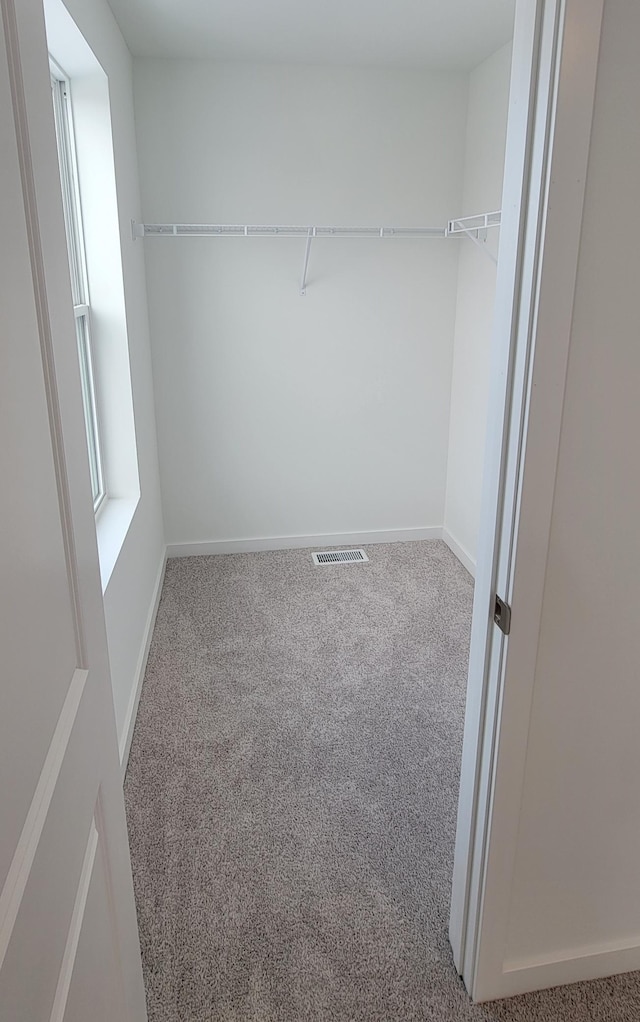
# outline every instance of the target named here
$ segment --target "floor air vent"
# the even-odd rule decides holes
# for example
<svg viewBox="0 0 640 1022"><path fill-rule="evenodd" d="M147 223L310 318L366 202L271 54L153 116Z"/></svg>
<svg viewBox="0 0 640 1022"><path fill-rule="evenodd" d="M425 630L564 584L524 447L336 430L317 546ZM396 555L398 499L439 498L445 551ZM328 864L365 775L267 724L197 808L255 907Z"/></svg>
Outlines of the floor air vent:
<svg viewBox="0 0 640 1022"><path fill-rule="evenodd" d="M326 551L312 553L313 560L316 565L325 564L335 564L359 562L368 562L368 557L363 549L352 549L348 550Z"/></svg>

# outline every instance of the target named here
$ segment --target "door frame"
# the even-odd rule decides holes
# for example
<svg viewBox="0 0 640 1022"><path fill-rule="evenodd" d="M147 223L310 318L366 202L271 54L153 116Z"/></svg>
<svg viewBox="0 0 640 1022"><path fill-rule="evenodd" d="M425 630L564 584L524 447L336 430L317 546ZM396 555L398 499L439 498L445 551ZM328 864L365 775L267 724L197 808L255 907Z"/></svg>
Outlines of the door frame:
<svg viewBox="0 0 640 1022"><path fill-rule="evenodd" d="M450 920L450 937L455 963L473 1000L489 1000L591 976L588 963L508 970L504 962L512 880L551 523L570 339L604 0L516 0L516 8L500 251L497 279L491 390L484 478ZM512 630L507 638L492 621L496 593L513 607Z"/></svg>

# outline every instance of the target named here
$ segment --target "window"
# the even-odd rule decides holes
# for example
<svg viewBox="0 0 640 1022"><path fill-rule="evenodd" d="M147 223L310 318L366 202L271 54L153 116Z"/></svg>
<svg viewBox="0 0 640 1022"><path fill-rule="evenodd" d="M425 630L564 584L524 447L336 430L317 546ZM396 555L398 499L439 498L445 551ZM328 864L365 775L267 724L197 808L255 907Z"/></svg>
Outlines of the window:
<svg viewBox="0 0 640 1022"><path fill-rule="evenodd" d="M102 461L91 336L91 309L89 295L85 249L70 98L69 83L58 67L52 64L51 81L66 233L80 372L94 511L98 511L106 496L106 492Z"/></svg>
<svg viewBox="0 0 640 1022"><path fill-rule="evenodd" d="M123 210L136 211L137 196L132 188L131 155L125 143L118 154L114 142L109 79L62 0L43 0L52 80L53 112L55 119L77 337L77 344L95 514L96 535L103 592L107 590L141 498L132 383L128 314L133 313L134 343L144 305L140 246L135 247ZM130 257L129 272L138 276L140 287L132 286L127 306L124 287L124 252ZM123 171L116 182L116 165Z"/></svg>

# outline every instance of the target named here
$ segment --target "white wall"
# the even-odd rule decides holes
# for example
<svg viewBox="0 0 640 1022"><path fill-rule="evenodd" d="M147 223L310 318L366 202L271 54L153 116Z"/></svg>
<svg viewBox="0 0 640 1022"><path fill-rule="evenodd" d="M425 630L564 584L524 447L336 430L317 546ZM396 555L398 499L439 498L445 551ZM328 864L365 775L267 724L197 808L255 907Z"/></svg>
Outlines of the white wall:
<svg viewBox="0 0 640 1022"><path fill-rule="evenodd" d="M106 0L65 0L65 5L108 77L124 284L124 293L137 450L140 496L134 516L104 592L105 613L117 727L122 752L125 744L144 656L150 614L154 605L158 580L164 558L164 542L158 470L143 248L131 240L130 219L140 216L139 187L135 143L132 74L132 60Z"/></svg>
<svg viewBox="0 0 640 1022"><path fill-rule="evenodd" d="M639 810L640 622L640 474L638 470L640 347L637 293L640 274L638 183L640 176L640 64L636 56L640 29L640 7L635 0L606 0L574 314L533 703L528 736L526 770L510 916L507 965L512 967L603 954L594 961L601 973L640 966L640 814Z"/></svg>
<svg viewBox="0 0 640 1022"><path fill-rule="evenodd" d="M458 243L450 240L326 240L313 243L307 297L297 294L304 244L296 239L149 239L139 244L146 252L164 512L169 544L441 526L443 520ZM136 59L134 67L137 129L145 222L194 222L443 225L461 206L467 79L463 74Z"/></svg>
<svg viewBox="0 0 640 1022"><path fill-rule="evenodd" d="M489 390L489 375L496 278L496 265L468 239L461 242L458 279L446 497L444 520L447 537L469 568L474 568L476 562ZM461 214L466 216L501 209L511 57L511 42L485 61L470 74L463 200ZM487 236L487 250L497 256L499 229L492 229Z"/></svg>

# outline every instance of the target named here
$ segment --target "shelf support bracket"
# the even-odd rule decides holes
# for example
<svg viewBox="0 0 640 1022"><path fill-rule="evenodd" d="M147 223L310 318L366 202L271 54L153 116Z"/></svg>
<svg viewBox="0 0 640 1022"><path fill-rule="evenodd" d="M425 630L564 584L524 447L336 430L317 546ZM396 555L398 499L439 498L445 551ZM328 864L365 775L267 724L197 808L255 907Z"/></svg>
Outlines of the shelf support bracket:
<svg viewBox="0 0 640 1022"><path fill-rule="evenodd" d="M487 235L486 229L483 230L484 237L481 241L479 237L480 231L478 230L472 231L474 230L463 229L465 235L471 239L477 247L497 265L498 261L497 257L486 247Z"/></svg>
<svg viewBox="0 0 640 1022"><path fill-rule="evenodd" d="M300 295L305 297L306 293L307 274L312 240L315 235L315 228L309 227L306 240L304 259L300 287Z"/></svg>

